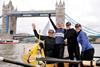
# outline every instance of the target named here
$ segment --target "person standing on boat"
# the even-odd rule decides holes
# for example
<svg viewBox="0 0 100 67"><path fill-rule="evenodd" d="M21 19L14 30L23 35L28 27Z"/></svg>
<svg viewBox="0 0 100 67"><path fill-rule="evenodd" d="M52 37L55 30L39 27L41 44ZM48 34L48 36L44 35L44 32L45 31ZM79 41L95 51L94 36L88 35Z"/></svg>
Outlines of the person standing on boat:
<svg viewBox="0 0 100 67"><path fill-rule="evenodd" d="M74 60L75 57L77 59L75 60L80 60L80 54L79 45L77 39L77 35L78 37L76 30L73 28L71 28L71 23L69 22L67 22L66 25L67 32L65 34L65 38L67 38L67 44L66 44L68 48L69 58L70 60ZM78 65L69 64L69 67L74 67L72 66L77 67L78 67Z"/></svg>
<svg viewBox="0 0 100 67"><path fill-rule="evenodd" d="M35 24L32 24L33 29L34 33L37 38L41 38L39 39L44 41L44 52L46 57L54 57L54 51L55 47L54 49L55 44L54 31L50 29L48 32L48 36L40 35L37 33L36 29Z"/></svg>
<svg viewBox="0 0 100 67"><path fill-rule="evenodd" d="M82 29L81 24L77 24L75 26L77 33L78 31L78 35L77 39L80 44L82 48L81 55L81 60L93 60L94 52L94 48L90 43L88 39L88 37L85 32L82 31Z"/></svg>
<svg viewBox="0 0 100 67"><path fill-rule="evenodd" d="M51 15L49 13L49 19L54 28L56 32L55 33L55 40L56 44L55 47L56 51L55 49L56 58L58 58L62 59L63 58L64 50L65 43L64 40L64 35L66 31L66 29L64 29L64 24L61 22L60 22L55 25L51 18ZM64 67L64 64L62 63L58 63L58 67Z"/></svg>

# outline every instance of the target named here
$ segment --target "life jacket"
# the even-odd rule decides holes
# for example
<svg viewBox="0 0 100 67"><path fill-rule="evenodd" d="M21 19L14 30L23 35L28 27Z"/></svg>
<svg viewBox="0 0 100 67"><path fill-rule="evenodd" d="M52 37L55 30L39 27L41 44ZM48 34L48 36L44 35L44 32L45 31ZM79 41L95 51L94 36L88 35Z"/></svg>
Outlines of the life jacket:
<svg viewBox="0 0 100 67"><path fill-rule="evenodd" d="M23 55L22 60L23 62L33 65L33 66L42 65L44 63L41 61L36 61L36 57L37 58L45 57L43 47L41 50L39 43L35 43L29 50L28 52Z"/></svg>

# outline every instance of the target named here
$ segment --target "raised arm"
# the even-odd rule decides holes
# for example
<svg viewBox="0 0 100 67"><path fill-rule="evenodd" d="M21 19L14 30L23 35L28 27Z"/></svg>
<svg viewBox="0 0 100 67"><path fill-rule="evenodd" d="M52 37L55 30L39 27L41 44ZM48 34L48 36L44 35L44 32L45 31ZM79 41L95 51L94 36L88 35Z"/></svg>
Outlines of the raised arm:
<svg viewBox="0 0 100 67"><path fill-rule="evenodd" d="M51 18L51 14L49 14L49 19L55 30L57 29L56 25L54 23Z"/></svg>
<svg viewBox="0 0 100 67"><path fill-rule="evenodd" d="M35 28L35 24L32 24L34 35L39 39L40 37L40 40L44 40L49 36L43 36L38 34Z"/></svg>

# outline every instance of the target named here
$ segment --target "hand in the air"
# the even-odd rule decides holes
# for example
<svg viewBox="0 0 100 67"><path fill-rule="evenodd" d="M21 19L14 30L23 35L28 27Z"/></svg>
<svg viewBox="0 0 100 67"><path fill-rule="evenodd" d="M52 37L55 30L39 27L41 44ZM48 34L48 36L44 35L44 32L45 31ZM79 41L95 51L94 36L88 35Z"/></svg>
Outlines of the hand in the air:
<svg viewBox="0 0 100 67"><path fill-rule="evenodd" d="M35 28L36 28L34 23L32 23L33 30L35 30Z"/></svg>

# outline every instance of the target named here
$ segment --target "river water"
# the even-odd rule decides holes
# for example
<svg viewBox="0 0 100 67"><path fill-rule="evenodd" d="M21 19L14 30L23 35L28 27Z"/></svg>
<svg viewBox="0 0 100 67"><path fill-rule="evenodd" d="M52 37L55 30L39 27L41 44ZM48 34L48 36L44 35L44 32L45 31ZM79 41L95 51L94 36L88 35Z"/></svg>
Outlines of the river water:
<svg viewBox="0 0 100 67"><path fill-rule="evenodd" d="M18 43L20 44L11 45L7 44L9 45L5 44L2 44L4 45L0 44L0 56L2 56L9 59L22 62L21 57L22 59L22 56L26 49L28 52L29 47L33 45L32 43ZM7 63L0 61L0 67L23 67L18 65ZM100 49L100 44L93 44L93 45L95 49L95 56L100 56L100 51L99 53Z"/></svg>
<svg viewBox="0 0 100 67"><path fill-rule="evenodd" d="M24 53L26 49L28 52L29 48L30 47L34 44L30 43L25 44L27 43L20 43L18 44L13 44L15 45L7 44L0 44L0 56L4 57L11 60L22 62L21 58L22 60L22 56ZM23 67L18 65L2 62L0 61L0 67Z"/></svg>

